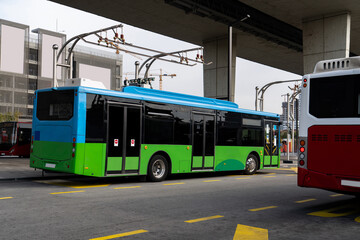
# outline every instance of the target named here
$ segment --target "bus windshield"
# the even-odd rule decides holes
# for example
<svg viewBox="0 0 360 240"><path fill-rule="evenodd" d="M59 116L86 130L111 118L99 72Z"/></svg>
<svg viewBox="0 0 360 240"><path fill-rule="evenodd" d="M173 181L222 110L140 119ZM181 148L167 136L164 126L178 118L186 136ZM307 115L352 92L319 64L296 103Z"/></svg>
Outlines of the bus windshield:
<svg viewBox="0 0 360 240"><path fill-rule="evenodd" d="M360 75L345 75L341 76L337 76L318 78L312 78L310 84L309 113L318 118L343 118L360 117Z"/></svg>
<svg viewBox="0 0 360 240"><path fill-rule="evenodd" d="M71 119L73 115L74 103L74 90L65 90L63 91L59 91L39 92L37 98L37 113L36 115L39 120L50 120L54 121L67 120Z"/></svg>
<svg viewBox="0 0 360 240"><path fill-rule="evenodd" d="M6 150L10 148L14 145L16 140L15 135L15 127L16 123L14 122L8 122L4 123L0 123L0 131L1 129L0 136L0 150Z"/></svg>

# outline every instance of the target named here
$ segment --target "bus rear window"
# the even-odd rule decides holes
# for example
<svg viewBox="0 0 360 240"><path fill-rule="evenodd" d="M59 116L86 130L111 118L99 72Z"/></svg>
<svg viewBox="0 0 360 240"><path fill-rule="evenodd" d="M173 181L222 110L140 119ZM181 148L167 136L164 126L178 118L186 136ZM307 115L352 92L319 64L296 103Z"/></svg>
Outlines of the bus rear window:
<svg viewBox="0 0 360 240"><path fill-rule="evenodd" d="M347 75L341 76L319 78L315 78L311 79L310 86L309 113L314 116L318 118L343 118L360 117L360 75Z"/></svg>
<svg viewBox="0 0 360 240"><path fill-rule="evenodd" d="M57 91L43 92L39 92L37 98L37 111L36 115L39 120L67 120L71 119L73 115L74 103L74 90L67 90L65 91Z"/></svg>

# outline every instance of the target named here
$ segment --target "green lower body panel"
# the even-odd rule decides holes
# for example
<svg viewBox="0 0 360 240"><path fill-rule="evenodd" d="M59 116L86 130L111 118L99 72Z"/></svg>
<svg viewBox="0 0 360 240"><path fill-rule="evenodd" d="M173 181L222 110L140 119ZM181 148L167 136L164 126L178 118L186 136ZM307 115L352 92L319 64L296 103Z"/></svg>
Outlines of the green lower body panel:
<svg viewBox="0 0 360 240"><path fill-rule="evenodd" d="M213 168L214 166L214 156L205 156L204 161L204 167L207 168Z"/></svg>
<svg viewBox="0 0 360 240"><path fill-rule="evenodd" d="M152 156L156 155L158 153L162 153L169 156L171 160L171 173L184 173L191 172L191 168L192 148L190 145L162 145L142 144L141 148L140 175L146 175L147 173L148 165L150 160Z"/></svg>
<svg viewBox="0 0 360 240"><path fill-rule="evenodd" d="M216 146L215 151L215 171L229 171L244 170L246 165L246 161L249 154L253 152L259 158L260 164L261 169L263 165L263 147L252 147L230 146Z"/></svg>
<svg viewBox="0 0 360 240"><path fill-rule="evenodd" d="M107 171L121 171L122 169L122 164L123 158L121 157L108 157L107 160ZM126 157L125 162L125 171L129 170L134 171L139 170L139 157Z"/></svg>
<svg viewBox="0 0 360 240"><path fill-rule="evenodd" d="M193 156L192 168L202 168L203 162L203 157L201 156Z"/></svg>
<svg viewBox="0 0 360 240"><path fill-rule="evenodd" d="M215 156L206 156L204 159L201 155L192 157L192 146L188 145L167 145L141 144L140 157L126 157L125 164L125 171L136 171L140 175L147 175L149 161L155 154L162 154L171 159L170 168L170 173L191 173L193 168L204 168L217 171L245 170L247 156L251 153L255 154L259 158L261 170L265 166L270 164L270 159L263 156L264 147L252 147L218 146L215 147ZM78 174L89 176L104 177L106 171L122 171L122 157L106 157L107 148L105 143L76 143L74 148L72 143L49 142L41 141L34 141L33 148L30 158L30 167L61 172ZM272 156L271 166L274 167L279 164L279 156Z"/></svg>

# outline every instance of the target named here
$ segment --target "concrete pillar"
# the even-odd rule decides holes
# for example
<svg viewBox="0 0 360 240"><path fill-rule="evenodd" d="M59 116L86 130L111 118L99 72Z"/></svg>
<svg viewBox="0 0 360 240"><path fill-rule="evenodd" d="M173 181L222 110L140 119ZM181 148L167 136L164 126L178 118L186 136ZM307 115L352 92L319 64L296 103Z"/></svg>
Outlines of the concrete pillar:
<svg viewBox="0 0 360 240"><path fill-rule="evenodd" d="M342 12L311 18L303 21L303 52L304 70L304 74L311 73L313 72L315 64L319 61L328 59L349 57L350 45L350 27L351 17L349 12Z"/></svg>
<svg viewBox="0 0 360 240"><path fill-rule="evenodd" d="M204 56L205 62L213 62L209 65L204 65L203 69L204 73L204 96L206 97L227 100L229 99L228 92L228 68L229 64L228 49L228 36L224 36L212 40L204 41ZM235 88L235 78L236 56L236 36L237 35L233 34L233 38L232 61L232 77L230 87L230 101L234 102Z"/></svg>

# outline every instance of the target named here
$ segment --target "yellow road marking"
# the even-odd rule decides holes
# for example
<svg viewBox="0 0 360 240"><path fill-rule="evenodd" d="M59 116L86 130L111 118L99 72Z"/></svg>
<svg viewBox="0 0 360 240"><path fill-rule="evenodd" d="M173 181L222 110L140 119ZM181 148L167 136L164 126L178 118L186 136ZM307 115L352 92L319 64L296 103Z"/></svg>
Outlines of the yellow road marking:
<svg viewBox="0 0 360 240"><path fill-rule="evenodd" d="M34 182L49 184L57 186L68 187L74 188L76 189L89 188L102 187L106 187L110 185L111 184L106 184L88 185L83 183L77 182L72 182L65 180L50 180L48 181L36 181Z"/></svg>
<svg viewBox="0 0 360 240"><path fill-rule="evenodd" d="M276 175L276 173L267 173L267 175Z"/></svg>
<svg viewBox="0 0 360 240"><path fill-rule="evenodd" d="M243 177L241 178L235 178L238 179L251 179L251 177Z"/></svg>
<svg viewBox="0 0 360 240"><path fill-rule="evenodd" d="M4 197L0 198L0 200L8 199L12 199L14 197Z"/></svg>
<svg viewBox="0 0 360 240"><path fill-rule="evenodd" d="M278 168L275 170L288 171L294 171L296 174L298 172L298 168L296 167L292 167L290 168Z"/></svg>
<svg viewBox="0 0 360 240"><path fill-rule="evenodd" d="M307 215L323 217L329 218L340 217L350 215L359 212L359 211L356 206L348 205L342 205L344 206L336 207L315 212L309 213Z"/></svg>
<svg viewBox="0 0 360 240"><path fill-rule="evenodd" d="M84 192L86 191L69 191L67 192L60 192L50 193L51 194L55 194L53 195L58 194L62 194L73 193Z"/></svg>
<svg viewBox="0 0 360 240"><path fill-rule="evenodd" d="M345 194L333 194L335 195L330 195L330 197L334 197L343 196Z"/></svg>
<svg viewBox="0 0 360 240"><path fill-rule="evenodd" d="M256 211L260 211L270 209L277 208L277 206L267 206L269 207L265 207L253 209L249 209L249 211L255 212Z"/></svg>
<svg viewBox="0 0 360 240"><path fill-rule="evenodd" d="M123 233L119 234L111 235L103 237L95 238L89 240L105 240L117 238L128 236L134 235L147 232L149 231L141 229L139 230L137 230Z"/></svg>
<svg viewBox="0 0 360 240"><path fill-rule="evenodd" d="M189 223L193 223L203 221L215 219L225 217L220 215L216 215L214 216L207 217L195 219L185 221L183 222Z"/></svg>
<svg viewBox="0 0 360 240"><path fill-rule="evenodd" d="M206 180L204 181L202 182L213 182L222 181L220 180Z"/></svg>
<svg viewBox="0 0 360 240"><path fill-rule="evenodd" d="M253 227L239 224L237 226L233 240L268 240L268 230L266 229Z"/></svg>
<svg viewBox="0 0 360 240"><path fill-rule="evenodd" d="M360 217L357 217L354 219L355 221L360 223Z"/></svg>
<svg viewBox="0 0 360 240"><path fill-rule="evenodd" d="M265 178L269 178L276 177L278 176L271 175L269 176L262 176Z"/></svg>
<svg viewBox="0 0 360 240"><path fill-rule="evenodd" d="M313 198L312 199L308 199L297 201L294 202L296 203L303 203L317 200Z"/></svg>
<svg viewBox="0 0 360 240"><path fill-rule="evenodd" d="M297 176L297 174L288 174L285 176Z"/></svg>
<svg viewBox="0 0 360 240"><path fill-rule="evenodd" d="M139 188L142 186L132 186L128 187L118 187L113 189L130 189L135 188Z"/></svg>
<svg viewBox="0 0 360 240"><path fill-rule="evenodd" d="M180 182L178 183L174 183L162 184L166 186L175 185L186 184L184 182Z"/></svg>

